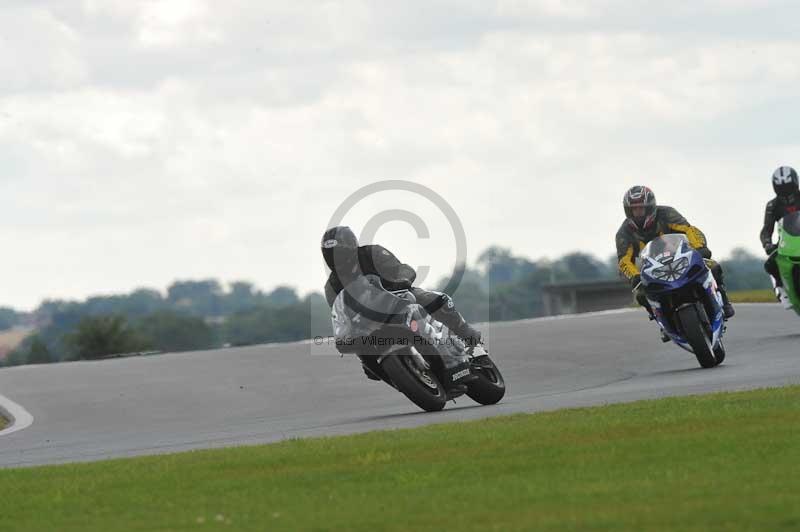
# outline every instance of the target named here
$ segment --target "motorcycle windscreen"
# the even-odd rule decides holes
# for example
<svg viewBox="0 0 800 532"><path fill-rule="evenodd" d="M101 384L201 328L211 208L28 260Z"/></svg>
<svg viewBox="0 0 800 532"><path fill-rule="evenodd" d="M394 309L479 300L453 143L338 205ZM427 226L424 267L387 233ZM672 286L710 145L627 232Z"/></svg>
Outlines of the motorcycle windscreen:
<svg viewBox="0 0 800 532"><path fill-rule="evenodd" d="M408 305L408 301L388 292L366 277L361 276L347 285L339 294L334 302L332 310L332 322L334 335L338 340L342 340L362 336L367 336L382 328L388 323L397 320Z"/></svg>
<svg viewBox="0 0 800 532"><path fill-rule="evenodd" d="M673 256L683 252L684 245L688 245L688 240L686 236L682 234L667 234L659 237L653 240L643 249L637 262L640 267L648 258L658 261L665 256Z"/></svg>
<svg viewBox="0 0 800 532"><path fill-rule="evenodd" d="M788 214L782 219L781 224L779 254L793 258L800 257L800 212L796 213Z"/></svg>

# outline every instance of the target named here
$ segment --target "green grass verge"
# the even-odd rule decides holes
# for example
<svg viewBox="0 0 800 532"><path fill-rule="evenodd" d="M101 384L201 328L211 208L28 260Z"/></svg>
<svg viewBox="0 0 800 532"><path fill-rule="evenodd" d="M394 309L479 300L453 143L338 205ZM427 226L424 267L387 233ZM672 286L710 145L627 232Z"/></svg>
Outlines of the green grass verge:
<svg viewBox="0 0 800 532"><path fill-rule="evenodd" d="M1 415L0 416L0 430L2 430L8 425L8 421Z"/></svg>
<svg viewBox="0 0 800 532"><path fill-rule="evenodd" d="M3 495L2 530L114 531L119 530L360 530L435 531L456 530L641 531L645 530L718 531L800 530L800 386L749 392L690 397L510 417L342 437L290 441L270 445L31 469L0 470L0 491Z"/></svg>
<svg viewBox="0 0 800 532"><path fill-rule="evenodd" d="M771 290L767 289L767 290L736 291L728 293L732 303L776 303L775 293Z"/></svg>

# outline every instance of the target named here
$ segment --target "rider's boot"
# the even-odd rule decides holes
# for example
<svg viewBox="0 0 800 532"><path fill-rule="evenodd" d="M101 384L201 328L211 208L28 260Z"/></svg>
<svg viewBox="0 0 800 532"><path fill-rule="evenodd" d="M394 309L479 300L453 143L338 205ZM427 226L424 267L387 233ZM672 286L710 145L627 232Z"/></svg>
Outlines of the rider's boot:
<svg viewBox="0 0 800 532"><path fill-rule="evenodd" d="M726 320L731 318L735 316L735 310L728 297L727 291L724 285L719 285L719 289L722 297L723 303L723 315Z"/></svg>
<svg viewBox="0 0 800 532"><path fill-rule="evenodd" d="M453 330L464 343L466 347L466 354L473 359L482 356L488 355L488 353L483 342L481 333L466 322L462 322L457 330Z"/></svg>
<svg viewBox="0 0 800 532"><path fill-rule="evenodd" d="M791 309L792 305L789 296L780 279L773 277L772 281L777 300L783 305L785 309Z"/></svg>
<svg viewBox="0 0 800 532"><path fill-rule="evenodd" d="M792 309L792 304L790 300L789 296L786 290L783 286L777 286L775 289L776 296L778 300L783 306L786 309Z"/></svg>
<svg viewBox="0 0 800 532"><path fill-rule="evenodd" d="M668 335L664 329L660 329L661 341L664 343L670 342L671 340L670 336Z"/></svg>
<svg viewBox="0 0 800 532"><path fill-rule="evenodd" d="M461 323L459 323L451 329L465 344L468 349L472 349L482 343L482 333L462 319Z"/></svg>
<svg viewBox="0 0 800 532"><path fill-rule="evenodd" d="M721 266L718 262L710 260L706 260L706 263L711 270L711 272L715 280L723 302L723 311L724 319L727 320L731 318L735 315L735 310L728 297L723 271Z"/></svg>
<svg viewBox="0 0 800 532"><path fill-rule="evenodd" d="M487 351L483 342L478 342L467 347L467 355L473 358L477 358L483 356L488 356L488 351Z"/></svg>

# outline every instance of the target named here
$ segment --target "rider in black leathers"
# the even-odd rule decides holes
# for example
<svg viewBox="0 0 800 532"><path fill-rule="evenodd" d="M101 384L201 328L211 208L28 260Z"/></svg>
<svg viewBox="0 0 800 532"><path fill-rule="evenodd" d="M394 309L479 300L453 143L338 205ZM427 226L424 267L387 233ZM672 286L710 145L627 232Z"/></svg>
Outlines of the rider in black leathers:
<svg viewBox="0 0 800 532"><path fill-rule="evenodd" d="M786 304L788 300L778 268L775 257L778 246L772 242L775 224L787 214L794 213L800 211L800 186L798 182L798 174L792 167L782 166L775 170L772 177L773 187L776 197L767 203L765 211L764 225L760 234L761 243L768 256L764 269L771 275L778 300Z"/></svg>
<svg viewBox="0 0 800 532"><path fill-rule="evenodd" d="M380 245L368 245L360 246L356 236L350 228L345 226L338 226L327 230L323 236L321 246L324 259L331 272L325 286L325 293L328 304L332 307L336 298L345 286L361 275L378 275L384 288L391 291L405 289L410 290L416 298L417 303L423 306L429 314L445 325L466 343L470 352L476 349L483 349L480 332L470 325L456 309L451 297L441 292L429 291L412 286L417 274L412 267L399 261L390 251Z"/></svg>

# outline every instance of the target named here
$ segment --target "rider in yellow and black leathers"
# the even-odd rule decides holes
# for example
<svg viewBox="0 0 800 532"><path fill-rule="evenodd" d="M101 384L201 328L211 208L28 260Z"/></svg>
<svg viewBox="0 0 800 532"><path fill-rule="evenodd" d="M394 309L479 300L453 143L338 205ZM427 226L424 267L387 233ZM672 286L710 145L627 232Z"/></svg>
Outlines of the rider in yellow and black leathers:
<svg viewBox="0 0 800 532"><path fill-rule="evenodd" d="M724 284L723 272L718 262L710 260L713 253L708 249L706 237L700 229L691 225L676 209L666 206L658 206L652 191L648 187L638 186L632 188L625 194L624 203L626 218L616 235L616 244L620 273L630 281L635 291L637 302L649 310L649 305L640 284L640 271L635 263L641 251L650 241L659 236L676 233L685 234L690 245L701 253L707 262L716 280L722 294L724 306L723 311L727 319L736 314L728 299Z"/></svg>
<svg viewBox="0 0 800 532"><path fill-rule="evenodd" d="M702 253L707 250L707 241L705 236L698 228L691 225L676 209L666 206L658 206L657 213L652 229L646 232L626 220L622 225L616 235L616 244L619 261L619 270L627 279L632 279L641 274L635 262L643 248L654 238L665 234L682 233L686 235L690 245Z"/></svg>

